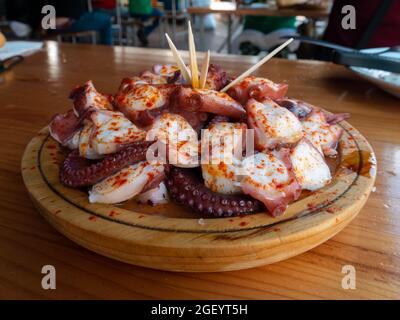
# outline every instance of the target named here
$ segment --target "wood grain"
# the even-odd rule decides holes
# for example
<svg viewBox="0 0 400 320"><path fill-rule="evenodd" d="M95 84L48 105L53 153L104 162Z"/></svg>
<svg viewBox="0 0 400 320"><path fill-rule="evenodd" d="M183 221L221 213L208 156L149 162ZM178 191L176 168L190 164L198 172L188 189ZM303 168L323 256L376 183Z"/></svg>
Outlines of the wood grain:
<svg viewBox="0 0 400 320"><path fill-rule="evenodd" d="M20 161L27 142L48 123L54 113L66 110L70 105L66 98L71 88L89 79L93 80L101 92L115 92L122 77L144 69L153 63L173 62L172 56L164 50L147 50L132 48L113 48L85 45L73 46L48 43L43 51L30 57L10 71L0 75L0 106L2 110L0 120L0 241L0 298L159 298L163 299L218 298L298 299L323 298L381 298L400 298L400 218L398 206L400 198L400 101L353 75L347 68L324 63L308 61L297 62L274 59L259 70L258 74L289 83L289 94L334 112L352 112L350 123L368 139L377 155L378 167L376 189L358 216L342 231L329 241L308 252L294 258L264 267L220 273L188 274L152 270L120 263L83 249L57 232L39 215L29 199L20 174ZM254 63L253 58L213 55L212 61L220 64L231 73L238 74ZM41 267L47 264L55 265L57 272L57 290L47 292L41 288ZM341 286L343 265L354 265L357 272L357 290L344 290Z"/></svg>

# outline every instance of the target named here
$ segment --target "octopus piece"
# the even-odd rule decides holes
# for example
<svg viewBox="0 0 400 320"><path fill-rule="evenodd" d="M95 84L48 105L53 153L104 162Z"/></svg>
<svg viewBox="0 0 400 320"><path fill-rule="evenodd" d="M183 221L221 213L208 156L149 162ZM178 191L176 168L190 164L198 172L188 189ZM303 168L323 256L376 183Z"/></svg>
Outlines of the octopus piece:
<svg viewBox="0 0 400 320"><path fill-rule="evenodd" d="M73 101L73 109L75 113L78 117L84 115L88 108L93 108L99 110L113 110L112 100L113 100L112 96L99 93L95 88L92 81L87 81L84 85L77 87L70 92L70 97Z"/></svg>
<svg viewBox="0 0 400 320"><path fill-rule="evenodd" d="M265 98L275 99L279 99L284 97L288 89L288 84L277 84L268 79L249 76L228 90L227 93L234 99L238 101L243 105L245 105L249 99L253 98L253 99L261 101Z"/></svg>
<svg viewBox="0 0 400 320"><path fill-rule="evenodd" d="M158 64L153 66L152 71L145 71L140 74L140 78L146 80L150 84L183 84L184 80L179 69L176 65L167 64L165 65Z"/></svg>
<svg viewBox="0 0 400 320"><path fill-rule="evenodd" d="M308 116L315 108L315 107L305 102L295 99L284 98L280 99L276 99L275 102L282 107L286 108L287 109L293 113L300 120L301 120Z"/></svg>
<svg viewBox="0 0 400 320"><path fill-rule="evenodd" d="M161 65L163 64L157 64L153 66L153 72L154 74L166 77L170 77L174 76L177 71L179 71L179 67L175 65L169 64Z"/></svg>
<svg viewBox="0 0 400 320"><path fill-rule="evenodd" d="M265 153L258 153L243 160L242 165L244 176L241 181L241 185L243 192L264 203L270 214L274 217L281 215L286 209L288 205L291 201L297 200L301 192L301 186L297 181L291 167L288 149L282 149L278 152L276 151Z"/></svg>
<svg viewBox="0 0 400 320"><path fill-rule="evenodd" d="M144 140L146 135L145 131L137 127L125 117L121 112L99 111L91 114L91 119L96 129L92 133L91 142L95 149L100 154L108 154L113 153L120 149L124 145L136 141Z"/></svg>
<svg viewBox="0 0 400 320"><path fill-rule="evenodd" d="M169 196L167 188L164 182L162 182L156 187L143 192L136 197L136 200L140 203L155 206L168 203L169 201Z"/></svg>
<svg viewBox="0 0 400 320"><path fill-rule="evenodd" d="M95 128L95 127L91 121L86 121L84 126L79 135L78 147L79 155L84 158L94 160L103 158L103 155L99 154L95 149L93 146L91 136L92 138L92 132L94 132Z"/></svg>
<svg viewBox="0 0 400 320"><path fill-rule="evenodd" d="M204 126L207 121L208 117L208 113L204 112L195 112L184 110L171 106L168 110L170 113L177 114L183 117L198 134Z"/></svg>
<svg viewBox="0 0 400 320"><path fill-rule="evenodd" d="M227 85L228 85L231 80L230 78L225 71L224 71L218 66L214 64L210 64L207 75L205 89L208 89L218 91L225 87Z"/></svg>
<svg viewBox="0 0 400 320"><path fill-rule="evenodd" d="M148 84L160 85L169 83L168 82L168 77L162 76L163 75L154 74L153 72L149 71L145 71L141 73L139 77L140 80L145 82Z"/></svg>
<svg viewBox="0 0 400 320"><path fill-rule="evenodd" d="M229 117L225 116L224 116L217 115L213 116L210 120L207 125L207 129L208 128L213 124L216 124L222 122L229 122Z"/></svg>
<svg viewBox="0 0 400 320"><path fill-rule="evenodd" d="M186 169L171 167L167 180L167 184L171 198L191 210L198 213L203 216L208 217L225 217L243 215L252 213L261 212L265 209L261 202L245 195L229 195L216 193L207 188L193 169Z"/></svg>
<svg viewBox="0 0 400 320"><path fill-rule="evenodd" d="M320 111L324 114L326 121L330 124L336 124L340 122L349 118L351 114L347 113L332 114L325 111L306 102L295 99L284 98L275 100L279 105L286 108L297 116L301 120L305 119L309 115L310 115L312 111Z"/></svg>
<svg viewBox="0 0 400 320"><path fill-rule="evenodd" d="M120 203L129 199L139 194L146 189L146 186L157 180L159 184L165 177L164 168L163 164L151 164L145 161L143 161L124 168L118 172L97 183L89 191L89 202L94 203L107 203L109 204Z"/></svg>
<svg viewBox="0 0 400 320"><path fill-rule="evenodd" d="M153 66L153 71L147 71L141 74L140 78L144 79L150 83L156 83L161 84L166 83L183 84L184 80L178 66L169 64L163 65L157 64ZM230 81L230 79L226 72L224 71L218 66L214 64L210 64L207 75L205 88L218 91L227 85Z"/></svg>
<svg viewBox="0 0 400 320"><path fill-rule="evenodd" d="M242 153L243 143L247 126L243 123L218 122L210 125L207 131L203 132L202 143L202 174L205 184L211 191L226 194L239 194L241 191L238 178L236 174Z"/></svg>
<svg viewBox="0 0 400 320"><path fill-rule="evenodd" d="M249 128L254 129L255 143L257 150L262 151L275 148L280 145L288 145L296 143L303 137L302 126L300 122L295 115L285 108L281 107L270 99L267 98L260 102L254 99L250 99L246 105L247 115L247 121Z"/></svg>
<svg viewBox="0 0 400 320"><path fill-rule="evenodd" d="M237 174L237 164L228 164L222 161L217 165L202 165L202 175L204 179L204 183L211 191L216 192L223 194L241 194L242 192Z"/></svg>
<svg viewBox="0 0 400 320"><path fill-rule="evenodd" d="M169 84L184 85L186 82L180 70L177 70L172 76L168 77L168 82Z"/></svg>
<svg viewBox="0 0 400 320"><path fill-rule="evenodd" d="M171 102L168 108L168 112L172 113L177 114L183 117L197 133L200 133L200 131L204 126L208 119L208 113L206 112L201 112L189 110L185 110L187 109L181 107L176 101L177 101L176 97L179 93L180 89L177 89L171 94L170 99Z"/></svg>
<svg viewBox="0 0 400 320"><path fill-rule="evenodd" d="M350 113L344 113L334 114L328 113L323 111L324 113L325 118L327 122L331 125L337 124L338 123L349 118L350 118Z"/></svg>
<svg viewBox="0 0 400 320"><path fill-rule="evenodd" d="M133 84L125 85L121 91L117 94L115 98L115 102L118 108L125 107L129 107L135 111L142 111L160 108L161 107L167 104L168 100L167 95L163 93L164 86L145 84L134 82Z"/></svg>
<svg viewBox="0 0 400 320"><path fill-rule="evenodd" d="M142 78L138 76L133 76L135 77L131 77L123 78L120 84L118 91L118 93L128 91L135 86L139 85L143 85L152 84L151 82L146 79ZM114 102L115 104L115 100L114 98Z"/></svg>
<svg viewBox="0 0 400 320"><path fill-rule="evenodd" d="M136 124L143 127L151 125L158 116L168 108L170 93L177 87L174 85L164 85L142 84L135 83L130 85L126 83L122 85L122 89L115 95L115 102L116 108L120 111L129 119Z"/></svg>
<svg viewBox="0 0 400 320"><path fill-rule="evenodd" d="M140 73L141 75L123 79L120 88L121 91L126 85L149 84L157 85L170 84L181 84L183 81L178 67L174 65L165 65L157 64L159 65L154 65L151 71L147 70Z"/></svg>
<svg viewBox="0 0 400 320"><path fill-rule="evenodd" d="M329 124L326 119L324 112L320 110L315 110L307 116L302 122L302 124L304 131L304 135L313 145L320 153L329 156L336 156L338 152L336 150L338 142L343 132L343 130L339 125L335 124Z"/></svg>
<svg viewBox="0 0 400 320"><path fill-rule="evenodd" d="M320 152L304 137L290 152L290 157L294 172L297 180L304 190L305 189L313 191L321 188L330 183L332 177L329 168Z"/></svg>
<svg viewBox="0 0 400 320"><path fill-rule="evenodd" d="M58 114L54 116L49 125L49 131L51 136L58 142L62 145L67 146L72 138L74 137L76 133L80 131L83 125L83 118L78 118L75 114L73 110L69 110L64 114Z"/></svg>
<svg viewBox="0 0 400 320"><path fill-rule="evenodd" d="M129 165L146 160L146 153L149 147L154 142L148 141L139 141L126 146L121 150L114 154L106 156L105 158L99 161L92 161L79 155L79 150L74 150L70 152L64 161L60 170L60 179L63 184L69 187L80 187L92 185L124 168Z"/></svg>
<svg viewBox="0 0 400 320"><path fill-rule="evenodd" d="M154 123L151 128L147 133L146 140L157 140L158 146L158 155L160 155L160 150L162 159L159 161L164 161L168 158L168 163L180 167L196 167L199 165L198 156L198 144L197 133L183 117L177 114L164 113ZM163 147L163 151L159 149Z"/></svg>
<svg viewBox="0 0 400 320"><path fill-rule="evenodd" d="M79 147L80 136L83 129L84 128L82 128L73 135L71 139L69 139L67 143L66 142L65 147L69 148L71 150L78 149Z"/></svg>
<svg viewBox="0 0 400 320"><path fill-rule="evenodd" d="M246 113L244 109L240 104L225 93L206 89L195 89L183 87L179 87L174 91L173 100L178 109L194 112L205 112L227 116L234 119L240 119L244 117Z"/></svg>

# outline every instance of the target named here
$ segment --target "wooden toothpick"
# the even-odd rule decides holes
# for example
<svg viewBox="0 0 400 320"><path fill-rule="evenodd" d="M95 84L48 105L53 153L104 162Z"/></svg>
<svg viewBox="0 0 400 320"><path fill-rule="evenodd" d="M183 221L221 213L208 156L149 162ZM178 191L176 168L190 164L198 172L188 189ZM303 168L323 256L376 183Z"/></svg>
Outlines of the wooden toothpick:
<svg viewBox="0 0 400 320"><path fill-rule="evenodd" d="M291 38L284 43L275 49L265 57L246 71L244 72L234 80L221 90L221 92L225 92L226 91L230 88L237 84L252 73L262 65L269 60L294 40L295 39Z"/></svg>
<svg viewBox="0 0 400 320"><path fill-rule="evenodd" d="M187 83L191 83L191 78L189 70L181 57L177 49L168 35L169 34L165 34L167 41L172 52L174 58L182 74L182 75Z"/></svg>
<svg viewBox="0 0 400 320"><path fill-rule="evenodd" d="M205 88L207 77L209 67L210 57L210 50L208 50L205 55L203 60L201 72L200 79L200 88L203 89Z"/></svg>
<svg viewBox="0 0 400 320"><path fill-rule="evenodd" d="M188 39L189 45L190 65L191 74L192 86L194 88L199 88L199 75L197 63L197 59L195 46L194 37L193 35L190 21L188 21Z"/></svg>

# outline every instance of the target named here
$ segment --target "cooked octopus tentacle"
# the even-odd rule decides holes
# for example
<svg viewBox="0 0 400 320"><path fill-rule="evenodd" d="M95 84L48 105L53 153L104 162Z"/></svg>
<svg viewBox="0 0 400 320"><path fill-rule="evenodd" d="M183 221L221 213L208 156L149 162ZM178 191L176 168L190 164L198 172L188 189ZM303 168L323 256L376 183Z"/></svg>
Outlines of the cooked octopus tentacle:
<svg viewBox="0 0 400 320"><path fill-rule="evenodd" d="M227 91L228 95L245 106L248 100L252 98L258 101L262 101L267 97L271 99L279 99L284 97L288 89L288 84L279 84L275 83L268 79L264 78L258 78L253 76L249 76L231 88Z"/></svg>
<svg viewBox="0 0 400 320"><path fill-rule="evenodd" d="M146 152L148 148L153 142L151 141L138 141L128 145L118 152L111 155L97 162L90 161L80 156L78 150L73 150L65 159L60 171L60 179L63 184L70 187L80 187L92 185L120 170L127 165L133 164L146 159Z"/></svg>
<svg viewBox="0 0 400 320"><path fill-rule="evenodd" d="M81 116L85 114L88 109L101 110L113 110L113 104L112 106L113 99L112 95L103 94L98 92L95 88L92 81L90 80L84 84L73 89L70 94L69 98L73 100L74 105L73 109L76 115Z"/></svg>
<svg viewBox="0 0 400 320"><path fill-rule="evenodd" d="M206 83L206 87L204 88L218 91L220 90L224 87L230 82L231 82L231 78L228 76L226 72L222 70L222 68L214 64L210 64L207 75Z"/></svg>
<svg viewBox="0 0 400 320"><path fill-rule="evenodd" d="M177 202L204 216L211 217L223 217L243 215L257 212L261 212L266 209L261 202L245 195L228 195L213 192L205 186L203 182L198 178L193 170L171 167L168 176L167 182L171 198L172 198Z"/></svg>

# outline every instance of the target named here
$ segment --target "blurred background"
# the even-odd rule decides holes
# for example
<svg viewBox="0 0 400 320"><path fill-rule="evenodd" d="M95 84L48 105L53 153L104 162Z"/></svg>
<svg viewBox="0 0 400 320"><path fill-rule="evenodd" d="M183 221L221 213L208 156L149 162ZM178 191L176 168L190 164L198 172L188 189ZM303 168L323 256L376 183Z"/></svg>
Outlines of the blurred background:
<svg viewBox="0 0 400 320"><path fill-rule="evenodd" d="M7 40L32 40L36 41L53 40L77 44L84 43L91 43L99 45L113 45L158 48L167 48L164 32L169 33L178 49L187 49L187 21L190 19L194 25L197 49L203 51L207 49L216 52L250 55L264 55L283 42L282 37L295 35L318 39L353 48L362 48L400 45L400 0L371 0L367 1L321 0L245 0L229 1L207 0L100 0L0 0L0 30ZM295 41L279 55L290 59L303 58L319 59L324 56L324 49L310 44ZM356 29L343 29L342 20L345 15L342 11L344 6L350 4L356 8ZM43 29L41 20L45 15L41 10L47 3L56 9L55 29Z"/></svg>

